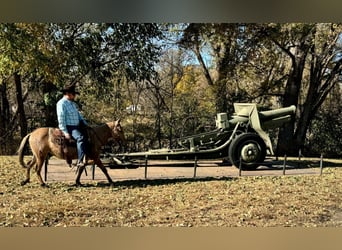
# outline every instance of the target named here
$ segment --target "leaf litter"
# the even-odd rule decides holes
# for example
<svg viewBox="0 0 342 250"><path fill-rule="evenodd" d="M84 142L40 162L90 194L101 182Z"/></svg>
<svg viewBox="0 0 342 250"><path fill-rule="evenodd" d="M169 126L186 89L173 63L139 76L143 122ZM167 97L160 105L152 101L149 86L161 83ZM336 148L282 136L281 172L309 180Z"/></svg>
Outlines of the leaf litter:
<svg viewBox="0 0 342 250"><path fill-rule="evenodd" d="M20 187L20 181L24 178L25 170L20 167L15 156L0 156L0 227L70 227L75 226L98 227L115 227L119 226L132 227L201 227L205 226L248 227L273 227L277 226L296 227L313 227L342 226L342 168L335 165L331 167L326 166L322 176L316 175L231 177L196 179L186 179L117 181L113 188L103 183L94 181L87 182L85 187L75 187L66 182L59 182L49 183L49 188L41 188L33 174L31 183Z"/></svg>

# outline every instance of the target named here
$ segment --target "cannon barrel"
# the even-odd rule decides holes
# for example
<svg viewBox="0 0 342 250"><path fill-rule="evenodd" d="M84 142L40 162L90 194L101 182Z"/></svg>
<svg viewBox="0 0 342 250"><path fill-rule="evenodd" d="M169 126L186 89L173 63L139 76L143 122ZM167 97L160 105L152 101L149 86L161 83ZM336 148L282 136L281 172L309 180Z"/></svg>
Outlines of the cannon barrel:
<svg viewBox="0 0 342 250"><path fill-rule="evenodd" d="M282 120L283 117L285 121L289 119L295 112L296 108L294 105L287 107L276 109L274 110L262 111L258 112L256 107L256 105L252 104L248 105L244 104L237 104L235 107L236 112L232 119L228 120L229 124L234 125L240 122L244 123L249 121L251 116L252 112L257 112L258 114L259 119L261 123L266 122L268 122L268 124L274 120Z"/></svg>
<svg viewBox="0 0 342 250"><path fill-rule="evenodd" d="M293 115L295 113L296 107L293 105L288 107L276 109L275 110L261 111L259 113L259 117L261 121L263 121L278 118L289 115Z"/></svg>

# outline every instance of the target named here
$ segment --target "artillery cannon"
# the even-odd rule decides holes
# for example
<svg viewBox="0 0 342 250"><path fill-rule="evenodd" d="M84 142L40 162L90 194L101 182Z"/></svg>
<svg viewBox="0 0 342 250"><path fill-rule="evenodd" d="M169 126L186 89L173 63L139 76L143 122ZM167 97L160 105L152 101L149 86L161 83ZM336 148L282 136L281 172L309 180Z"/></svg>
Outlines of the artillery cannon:
<svg viewBox="0 0 342 250"><path fill-rule="evenodd" d="M177 141L178 147L173 149L165 148L140 152L126 153L115 156L122 162L135 159L165 159L169 160L176 159L223 159L228 158L232 164L243 169L248 170L255 169L264 162L267 151L273 156L272 144L268 134L264 131L272 128L276 128L291 120L296 110L296 106L291 106L274 110L262 111L258 111L257 105L253 103L234 103L234 113L229 120L227 113L218 113L216 119L216 128L212 131L184 137L179 138Z"/></svg>

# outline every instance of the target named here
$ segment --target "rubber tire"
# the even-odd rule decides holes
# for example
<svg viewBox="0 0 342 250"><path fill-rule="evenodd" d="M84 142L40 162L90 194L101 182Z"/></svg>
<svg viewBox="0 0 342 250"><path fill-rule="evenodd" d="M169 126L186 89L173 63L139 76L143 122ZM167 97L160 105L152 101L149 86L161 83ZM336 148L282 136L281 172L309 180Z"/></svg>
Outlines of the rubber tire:
<svg viewBox="0 0 342 250"><path fill-rule="evenodd" d="M239 168L240 161L240 157L242 161L241 164L241 169L244 170L253 170L257 169L262 162L264 162L266 155L266 145L262 138L258 135L254 133L246 133L238 135L236 138L234 138L229 147L228 153L230 161L235 167ZM259 154L257 155L255 160L247 162L241 158L242 151L244 147L245 146L249 144L253 144L258 148L259 152Z"/></svg>

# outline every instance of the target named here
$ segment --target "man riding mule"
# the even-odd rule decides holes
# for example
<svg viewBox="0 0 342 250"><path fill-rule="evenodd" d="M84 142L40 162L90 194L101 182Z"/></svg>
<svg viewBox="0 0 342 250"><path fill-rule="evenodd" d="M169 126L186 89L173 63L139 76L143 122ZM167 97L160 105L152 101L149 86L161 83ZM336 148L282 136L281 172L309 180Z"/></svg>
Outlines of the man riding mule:
<svg viewBox="0 0 342 250"><path fill-rule="evenodd" d="M70 159L77 159L78 157L76 146L66 145L66 150L61 150L61 146L55 141L56 137L52 135L51 131L57 129L44 127L42 128L38 128L24 137L22 140L18 150L19 156L19 161L20 165L27 169L26 179L20 184L24 185L30 182L30 171L33 166L35 166L35 171L42 186L46 186L42 178L41 173L42 167L46 158L50 154L58 158L67 160ZM119 142L125 142L125 136L119 120L118 121L105 123L105 124L89 128L89 138L91 142L87 157L90 160L100 168L107 178L109 183L114 184L100 158L101 147L107 144L110 139ZM29 143L33 156L29 162L25 163L24 160L24 149L27 143ZM87 165L81 165L77 173L76 185L81 185L80 180L81 175Z"/></svg>
<svg viewBox="0 0 342 250"><path fill-rule="evenodd" d="M78 110L76 105L74 101L77 93L78 94L80 93L75 90L75 85L67 85L62 89L63 96L57 103L57 107L56 107L58 123L59 128L64 134L66 141L69 141L73 139L76 140L78 157L77 163L77 167L80 168L84 163L84 159L86 152L88 148L86 137L86 133L85 129L88 125L84 118Z"/></svg>
<svg viewBox="0 0 342 250"><path fill-rule="evenodd" d="M77 109L73 101L77 93L74 86L68 86L63 89L64 97L57 103L57 114L59 122L59 128L38 128L24 137L22 140L18 150L19 156L19 164L27 169L26 179L20 184L25 185L30 181L30 169L35 166L35 171L42 186L46 186L41 176L41 170L44 162L49 154L61 159L65 159L70 166L72 159L77 159L77 164L78 170L76 180L76 185L81 185L80 178L87 164L87 160L91 160L100 168L107 178L111 185L113 182L100 159L101 147L108 143L110 139L119 142L125 142L125 136L119 120L94 127L89 127ZM24 149L28 141L34 157L28 163L24 163ZM71 143L72 139L76 140L76 145Z"/></svg>

